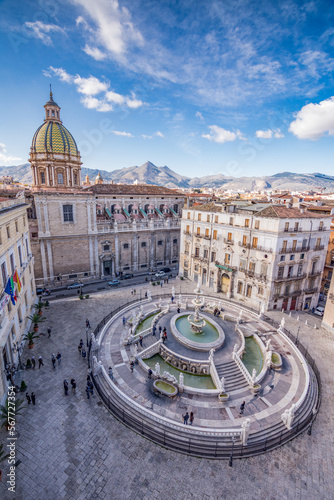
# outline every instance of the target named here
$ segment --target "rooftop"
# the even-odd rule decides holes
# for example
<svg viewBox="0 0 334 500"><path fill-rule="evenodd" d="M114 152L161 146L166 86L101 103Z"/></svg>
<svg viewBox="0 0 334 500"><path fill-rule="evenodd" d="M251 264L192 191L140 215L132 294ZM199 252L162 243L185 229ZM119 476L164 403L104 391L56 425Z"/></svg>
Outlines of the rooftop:
<svg viewBox="0 0 334 500"><path fill-rule="evenodd" d="M258 216L264 217L277 218L290 218L294 219L301 218L323 218L327 215L308 211L306 209L305 211L298 208L290 208L282 205L276 206L272 205L266 208L265 208L258 213Z"/></svg>
<svg viewBox="0 0 334 500"><path fill-rule="evenodd" d="M162 196L166 195L175 197L176 196L184 196L184 194L180 192L161 186L151 185L139 185L117 184L96 184L82 190L92 192L95 194L108 195L153 195Z"/></svg>

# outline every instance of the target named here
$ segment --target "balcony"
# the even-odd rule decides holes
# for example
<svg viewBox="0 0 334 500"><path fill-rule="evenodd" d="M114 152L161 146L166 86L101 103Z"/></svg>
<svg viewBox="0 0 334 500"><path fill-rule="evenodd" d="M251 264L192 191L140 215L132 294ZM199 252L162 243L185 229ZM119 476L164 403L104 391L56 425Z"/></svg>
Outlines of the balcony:
<svg viewBox="0 0 334 500"><path fill-rule="evenodd" d="M192 258L197 260L201 262L208 263L209 261L209 257L205 257L197 256L194 254L191 255Z"/></svg>
<svg viewBox="0 0 334 500"><path fill-rule="evenodd" d="M304 289L304 293L306 294L317 293L319 291L318 287L313 287L315 288Z"/></svg>
<svg viewBox="0 0 334 500"><path fill-rule="evenodd" d="M315 251L320 251L324 249L324 245L317 245L312 249Z"/></svg>
<svg viewBox="0 0 334 500"><path fill-rule="evenodd" d="M303 290L292 290L294 291L284 292L274 293L273 298L275 299L282 298L295 297L301 295L302 291Z"/></svg>
<svg viewBox="0 0 334 500"><path fill-rule="evenodd" d="M224 238L224 243L231 245L234 245L234 241L232 240L230 240L226 238Z"/></svg>
<svg viewBox="0 0 334 500"><path fill-rule="evenodd" d="M192 233L188 232L185 230L184 229L183 234L187 236L192 236Z"/></svg>
<svg viewBox="0 0 334 500"><path fill-rule="evenodd" d="M284 247L281 249L279 251L280 254L291 253L304 253L310 250L310 247L308 246L304 247Z"/></svg>
<svg viewBox="0 0 334 500"><path fill-rule="evenodd" d="M309 272L308 275L309 278L320 276L322 273L322 271L316 271L314 272Z"/></svg>
<svg viewBox="0 0 334 500"><path fill-rule="evenodd" d="M259 245L254 246L249 243L244 244L244 243L240 241L239 240L238 245L244 248L255 250L267 253L273 253L273 251L272 249L268 249L263 247Z"/></svg>
<svg viewBox="0 0 334 500"><path fill-rule="evenodd" d="M294 228L290 227L288 228L284 228L283 232L288 233L292 233L303 232L303 229L299 227L298 228Z"/></svg>
<svg viewBox="0 0 334 500"><path fill-rule="evenodd" d="M306 273L304 273L302 274L289 276L285 276L279 277L274 278L274 282L281 282L295 280L301 280L305 278L306 278Z"/></svg>

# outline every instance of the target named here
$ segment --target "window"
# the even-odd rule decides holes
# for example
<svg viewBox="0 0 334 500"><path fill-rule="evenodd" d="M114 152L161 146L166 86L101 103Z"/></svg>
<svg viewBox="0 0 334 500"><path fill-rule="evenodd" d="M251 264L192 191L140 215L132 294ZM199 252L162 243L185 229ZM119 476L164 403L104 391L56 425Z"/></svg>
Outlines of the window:
<svg viewBox="0 0 334 500"><path fill-rule="evenodd" d="M199 266L197 263L194 267L194 271L197 272L199 272Z"/></svg>
<svg viewBox="0 0 334 500"><path fill-rule="evenodd" d="M198 221L201 221L201 215L199 212L198 217Z"/></svg>
<svg viewBox="0 0 334 500"><path fill-rule="evenodd" d="M296 260L295 259L295 255L290 255L290 261Z"/></svg>
<svg viewBox="0 0 334 500"><path fill-rule="evenodd" d="M103 250L105 251L109 251L110 250L110 246L106 244L106 245L103 246Z"/></svg>
<svg viewBox="0 0 334 500"><path fill-rule="evenodd" d="M250 262L249 265L249 271L254 272L255 270L255 264L256 266L255 262Z"/></svg>
<svg viewBox="0 0 334 500"><path fill-rule="evenodd" d="M268 275L267 274L267 271L268 267L266 263L262 263L261 265L261 269L260 274L264 276Z"/></svg>
<svg viewBox="0 0 334 500"><path fill-rule="evenodd" d="M246 246L247 244L247 236L245 235L244 234L242 242L242 246Z"/></svg>
<svg viewBox="0 0 334 500"><path fill-rule="evenodd" d="M215 262L216 260L216 252L212 252L211 255L211 262Z"/></svg>
<svg viewBox="0 0 334 500"><path fill-rule="evenodd" d="M40 174L41 180L41 184L46 184L45 176L45 172L41 172Z"/></svg>
<svg viewBox="0 0 334 500"><path fill-rule="evenodd" d="M19 230L18 226L18 222L16 219L15 224L15 228L17 233Z"/></svg>
<svg viewBox="0 0 334 500"><path fill-rule="evenodd" d="M206 260L208 257L208 250L206 249L204 249L204 254L203 255Z"/></svg>
<svg viewBox="0 0 334 500"><path fill-rule="evenodd" d="M157 246L162 246L163 245L163 241L161 240L159 240L157 244L159 245Z"/></svg>
<svg viewBox="0 0 334 500"><path fill-rule="evenodd" d="M146 242L141 242L141 247L144 248L146 247Z"/></svg>
<svg viewBox="0 0 334 500"><path fill-rule="evenodd" d="M190 226L188 224L186 227L186 234L190 234L189 233Z"/></svg>
<svg viewBox="0 0 334 500"><path fill-rule="evenodd" d="M288 269L288 273L287 277L292 277L293 275L293 266L289 266Z"/></svg>
<svg viewBox="0 0 334 500"><path fill-rule="evenodd" d="M282 251L285 252L287 248L287 240L284 240L282 246Z"/></svg>
<svg viewBox="0 0 334 500"><path fill-rule="evenodd" d="M143 268L147 268L147 264L143 264L139 267Z"/></svg>
<svg viewBox="0 0 334 500"><path fill-rule="evenodd" d="M240 259L240 268L242 269L246 269L246 267L247 261L242 259Z"/></svg>
<svg viewBox="0 0 334 500"><path fill-rule="evenodd" d="M301 264L298 265L297 276L301 276L302 274L303 265Z"/></svg>
<svg viewBox="0 0 334 500"><path fill-rule="evenodd" d="M225 253L225 257L224 260L225 264L229 264L231 259L231 255L229 253Z"/></svg>
<svg viewBox="0 0 334 500"><path fill-rule="evenodd" d="M213 239L216 240L217 240L217 230L214 230L213 233Z"/></svg>
<svg viewBox="0 0 334 500"><path fill-rule="evenodd" d="M20 267L22 267L22 257L21 246L18 246L18 253L19 257Z"/></svg>
<svg viewBox="0 0 334 500"><path fill-rule="evenodd" d="M3 286L5 289L8 280L6 267L6 263L4 261L1 265L1 273Z"/></svg>
<svg viewBox="0 0 334 500"><path fill-rule="evenodd" d="M290 284L289 284L285 286L285 293L286 295L289 294L291 286Z"/></svg>
<svg viewBox="0 0 334 500"><path fill-rule="evenodd" d="M77 174L75 174L73 175L74 181L74 185L77 185L77 177L78 179Z"/></svg>
<svg viewBox="0 0 334 500"><path fill-rule="evenodd" d="M260 227L260 221L256 220L258 221L255 221L255 229L259 229Z"/></svg>
<svg viewBox="0 0 334 500"><path fill-rule="evenodd" d="M184 263L184 267L187 268L189 267L189 261L185 260Z"/></svg>
<svg viewBox="0 0 334 500"><path fill-rule="evenodd" d="M218 223L218 215L216 215L215 218L215 223Z"/></svg>
<svg viewBox="0 0 334 500"><path fill-rule="evenodd" d="M255 248L257 248L258 243L258 239L257 237L253 237L252 243L252 247Z"/></svg>
<svg viewBox="0 0 334 500"><path fill-rule="evenodd" d="M200 227L197 227L197 236L200 236Z"/></svg>
<svg viewBox="0 0 334 500"><path fill-rule="evenodd" d="M195 247L195 257L199 257L199 251L200 251L199 247Z"/></svg>
<svg viewBox="0 0 334 500"><path fill-rule="evenodd" d="M303 239L302 245L302 249L305 250L307 247L307 239Z"/></svg>
<svg viewBox="0 0 334 500"><path fill-rule="evenodd" d="M227 237L227 241L232 242L232 233L229 232Z"/></svg>
<svg viewBox="0 0 334 500"><path fill-rule="evenodd" d="M296 249L297 244L297 240L293 240L292 245L292 250L295 251Z"/></svg>
<svg viewBox="0 0 334 500"><path fill-rule="evenodd" d="M190 212L188 212L187 215L187 219L190 219Z"/></svg>
<svg viewBox="0 0 334 500"><path fill-rule="evenodd" d="M63 205L63 212L64 222L73 222L73 205Z"/></svg>
<svg viewBox="0 0 334 500"><path fill-rule="evenodd" d="M304 259L305 254L301 253L303 254L300 254L300 259Z"/></svg>
<svg viewBox="0 0 334 500"><path fill-rule="evenodd" d="M23 225L25 228L26 224L26 219L24 215L23 217Z"/></svg>
<svg viewBox="0 0 334 500"><path fill-rule="evenodd" d="M15 271L14 255L12 254L10 254L10 258L11 274L13 275Z"/></svg>
<svg viewBox="0 0 334 500"><path fill-rule="evenodd" d="M128 243L124 243L123 245L123 249L128 249L129 248L129 244Z"/></svg>
<svg viewBox="0 0 334 500"><path fill-rule="evenodd" d="M263 295L264 291L263 287L261 286L259 286L258 289L258 293L259 295Z"/></svg>
<svg viewBox="0 0 334 500"><path fill-rule="evenodd" d="M205 236L208 237L209 237L209 230L210 232L209 228L206 228L205 231Z"/></svg>
<svg viewBox="0 0 334 500"><path fill-rule="evenodd" d="M289 231L289 222L286 222L284 227L284 231L287 232Z"/></svg>
<svg viewBox="0 0 334 500"><path fill-rule="evenodd" d="M319 226L319 230L323 230L324 229L323 226L323 221L320 221Z"/></svg>
<svg viewBox="0 0 334 500"><path fill-rule="evenodd" d="M245 219L245 227L249 227L249 219Z"/></svg>
<svg viewBox="0 0 334 500"><path fill-rule="evenodd" d="M174 240L173 238L173 244L175 244L175 246L178 242L179 241L175 238Z"/></svg>
<svg viewBox="0 0 334 500"><path fill-rule="evenodd" d="M279 295L280 293L281 285L276 285L274 289L274 295Z"/></svg>
<svg viewBox="0 0 334 500"><path fill-rule="evenodd" d="M10 239L10 226L8 226L10 225L6 226L7 238Z"/></svg>
<svg viewBox="0 0 334 500"><path fill-rule="evenodd" d="M230 217L229 222L229 224L233 226L233 221L234 221L233 217Z"/></svg>
<svg viewBox="0 0 334 500"><path fill-rule="evenodd" d="M316 273L316 270L317 262L313 262L312 264L311 273L312 274Z"/></svg>
<svg viewBox="0 0 334 500"><path fill-rule="evenodd" d="M239 280L237 287L237 292L238 294L242 294L243 288L243 283L240 281Z"/></svg>
<svg viewBox="0 0 334 500"><path fill-rule="evenodd" d="M58 184L62 185L64 184L64 180L63 173L59 173L57 174Z"/></svg>
<svg viewBox="0 0 334 500"><path fill-rule="evenodd" d="M282 262L285 261L285 255L282 255L280 258L281 263Z"/></svg>
<svg viewBox="0 0 334 500"><path fill-rule="evenodd" d="M321 245L321 238L318 238L316 242L316 244L315 249L319 249Z"/></svg>
<svg viewBox="0 0 334 500"><path fill-rule="evenodd" d="M298 232L299 228L299 223L297 222L295 222L294 229L295 232Z"/></svg>
<svg viewBox="0 0 334 500"><path fill-rule="evenodd" d="M278 278L282 278L284 273L284 267L282 266L278 268Z"/></svg>
<svg viewBox="0 0 334 500"><path fill-rule="evenodd" d="M18 318L20 323L22 323L22 317L21 306L19 306L18 309Z"/></svg>
<svg viewBox="0 0 334 500"><path fill-rule="evenodd" d="M252 294L252 286L248 284L247 286L247 290L246 295L249 299L250 298Z"/></svg>
<svg viewBox="0 0 334 500"><path fill-rule="evenodd" d="M37 238L38 236L38 232L32 232L31 236L34 238Z"/></svg>
<svg viewBox="0 0 334 500"><path fill-rule="evenodd" d="M207 222L210 222L210 215L207 215Z"/></svg>

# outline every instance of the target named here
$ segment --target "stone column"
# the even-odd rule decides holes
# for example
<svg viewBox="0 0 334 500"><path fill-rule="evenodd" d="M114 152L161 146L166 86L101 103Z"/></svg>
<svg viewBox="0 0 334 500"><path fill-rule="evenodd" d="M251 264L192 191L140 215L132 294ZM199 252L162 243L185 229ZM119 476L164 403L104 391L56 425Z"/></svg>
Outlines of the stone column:
<svg viewBox="0 0 334 500"><path fill-rule="evenodd" d="M100 267L99 264L98 247L98 240L96 235L94 238L94 247L95 263L95 267L97 276L99 276Z"/></svg>
<svg viewBox="0 0 334 500"><path fill-rule="evenodd" d="M88 229L88 233L90 233L92 232L91 217L91 207L90 200L87 200L87 217Z"/></svg>
<svg viewBox="0 0 334 500"><path fill-rule="evenodd" d="M135 234L133 237L133 271L137 271L138 269L138 239L136 233Z"/></svg>
<svg viewBox="0 0 334 500"><path fill-rule="evenodd" d="M46 168L46 181L48 186L50 186L50 182L49 169L49 165L47 165Z"/></svg>
<svg viewBox="0 0 334 500"><path fill-rule="evenodd" d="M70 167L66 166L66 184L64 185L69 186L70 186L70 175L69 168Z"/></svg>
<svg viewBox="0 0 334 500"><path fill-rule="evenodd" d="M42 218L41 211L40 202L36 202L36 213L37 217L38 227L39 232L44 233L44 230L42 222Z"/></svg>
<svg viewBox="0 0 334 500"><path fill-rule="evenodd" d="M152 232L150 240L150 244L151 248L150 249L150 267L152 270L155 266L154 256L155 250L155 234Z"/></svg>
<svg viewBox="0 0 334 500"><path fill-rule="evenodd" d="M91 275L93 275L95 274L94 269L94 250L93 237L89 237L89 248L90 266L90 271Z"/></svg>
<svg viewBox="0 0 334 500"><path fill-rule="evenodd" d="M45 234L46 232L48 236L49 234L50 236L49 222L48 218L48 214L47 201L45 200L43 200L44 214Z"/></svg>
<svg viewBox="0 0 334 500"><path fill-rule="evenodd" d="M118 236L119 235L115 234L115 273L118 273L119 271L119 247Z"/></svg>
<svg viewBox="0 0 334 500"><path fill-rule="evenodd" d="M47 249L49 268L49 275L51 280L55 279L54 278L53 259L52 254L52 250L51 241L48 240L47 243Z"/></svg>
<svg viewBox="0 0 334 500"><path fill-rule="evenodd" d="M44 242L42 239L40 242L40 247L42 263L43 274L43 278L46 282L47 278L47 267L45 249Z"/></svg>

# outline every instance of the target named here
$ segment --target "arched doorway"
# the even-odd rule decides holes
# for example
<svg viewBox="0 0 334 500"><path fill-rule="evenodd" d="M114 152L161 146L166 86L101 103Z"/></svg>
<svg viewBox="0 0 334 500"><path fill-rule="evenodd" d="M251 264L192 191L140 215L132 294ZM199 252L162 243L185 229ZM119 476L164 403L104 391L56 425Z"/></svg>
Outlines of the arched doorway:
<svg viewBox="0 0 334 500"><path fill-rule="evenodd" d="M229 292L230 282L230 278L228 274L224 273L221 278L221 292L226 294Z"/></svg>

